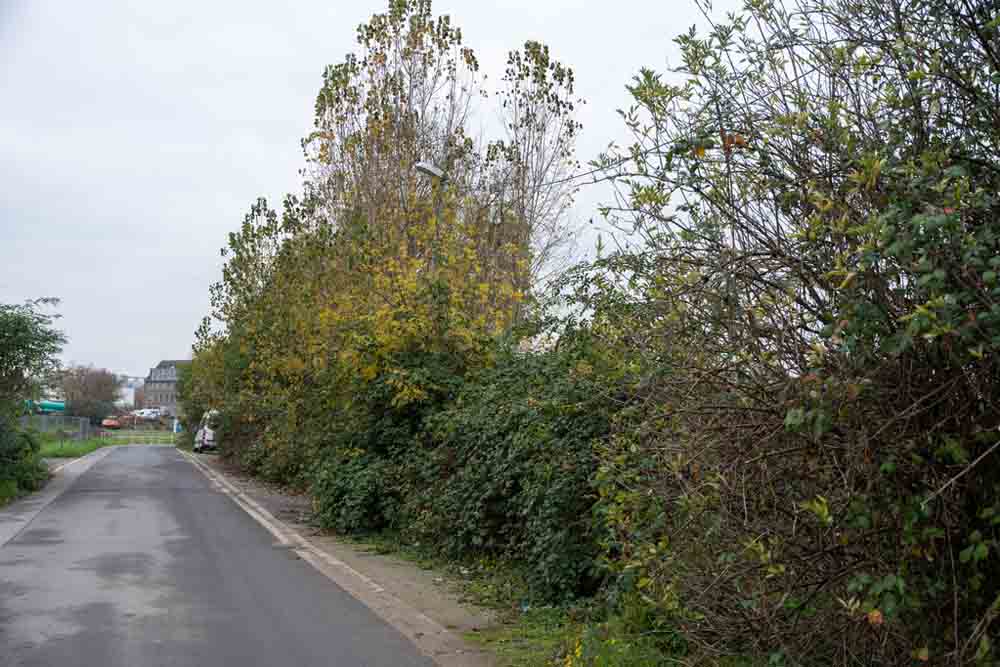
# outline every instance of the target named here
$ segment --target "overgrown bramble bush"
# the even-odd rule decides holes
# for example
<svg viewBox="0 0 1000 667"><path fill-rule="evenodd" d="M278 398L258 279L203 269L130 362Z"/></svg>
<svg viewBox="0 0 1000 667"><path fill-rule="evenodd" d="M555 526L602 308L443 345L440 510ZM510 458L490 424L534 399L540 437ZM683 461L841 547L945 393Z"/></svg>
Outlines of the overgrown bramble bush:
<svg viewBox="0 0 1000 667"><path fill-rule="evenodd" d="M495 365L471 377L455 398L427 420L427 435L409 457L401 529L407 539L433 545L445 555L459 559L488 554L523 565L529 584L540 599L560 599L594 592L604 576L597 562L599 528L590 512L596 497L592 484L596 463L594 444L607 435L614 404L606 394L603 356L594 349L585 332L564 335L558 349L537 353L502 352Z"/></svg>
<svg viewBox="0 0 1000 667"><path fill-rule="evenodd" d="M581 284L599 330L640 371L603 454L600 510L609 526L604 545L622 595L637 593L679 629L706 660L739 654L779 664L907 664L928 660L958 664L995 661L992 645L1000 599L996 524L998 414L998 176L998 20L988 4L903 0L888 3L805 0L791 3L755 2L705 37L681 36L683 83L673 87L648 70L632 86L636 106L624 114L638 141L630 153L604 161L630 198L617 222L634 226L648 241L646 250L602 262Z"/></svg>
<svg viewBox="0 0 1000 667"><path fill-rule="evenodd" d="M395 400L399 387L393 371L367 380L361 378L352 384L353 399L350 405L330 415L320 431L325 433L312 483L317 515L322 523L343 532L373 532L386 529L399 530L409 519L400 512L404 496L408 490L406 480L410 467L423 456L426 420L437 411L443 409L461 385L461 373L449 361L447 355L405 354L392 367L404 369L410 378L420 377L421 398L401 404Z"/></svg>
<svg viewBox="0 0 1000 667"><path fill-rule="evenodd" d="M364 413L341 414L316 470L312 487L318 517L323 524L343 532L393 531L407 541L456 560L495 557L522 568L536 598L551 601L593 592L604 577L596 559L599 547L591 510L596 497L590 484L597 465L593 445L607 434L613 407L604 390L601 359L583 333L565 337L558 350L528 354L502 349L489 367L474 373L450 391L418 405L392 409L375 382Z"/></svg>

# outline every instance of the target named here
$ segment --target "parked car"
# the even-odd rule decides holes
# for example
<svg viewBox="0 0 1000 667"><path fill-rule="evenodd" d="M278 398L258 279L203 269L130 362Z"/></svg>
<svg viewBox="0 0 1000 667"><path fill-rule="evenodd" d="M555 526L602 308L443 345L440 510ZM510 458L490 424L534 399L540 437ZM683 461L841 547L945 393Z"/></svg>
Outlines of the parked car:
<svg viewBox="0 0 1000 667"><path fill-rule="evenodd" d="M218 410L213 410L206 411L203 415L195 435L193 448L195 452L199 452L217 448L216 431L218 427L219 415Z"/></svg>
<svg viewBox="0 0 1000 667"><path fill-rule="evenodd" d="M119 420L116 416L113 415L106 417L102 420L101 425L103 428L112 429L117 429L121 428L121 424Z"/></svg>

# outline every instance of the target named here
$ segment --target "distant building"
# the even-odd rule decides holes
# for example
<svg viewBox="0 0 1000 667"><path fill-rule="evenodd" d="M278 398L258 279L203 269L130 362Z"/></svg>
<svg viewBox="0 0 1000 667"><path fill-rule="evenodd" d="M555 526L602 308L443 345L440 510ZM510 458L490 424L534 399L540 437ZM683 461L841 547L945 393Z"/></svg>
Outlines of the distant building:
<svg viewBox="0 0 1000 667"><path fill-rule="evenodd" d="M143 390L143 408L161 408L164 414L176 416L179 409L177 397L178 366L189 362L182 360L163 360L155 367L151 369L149 375L145 378Z"/></svg>

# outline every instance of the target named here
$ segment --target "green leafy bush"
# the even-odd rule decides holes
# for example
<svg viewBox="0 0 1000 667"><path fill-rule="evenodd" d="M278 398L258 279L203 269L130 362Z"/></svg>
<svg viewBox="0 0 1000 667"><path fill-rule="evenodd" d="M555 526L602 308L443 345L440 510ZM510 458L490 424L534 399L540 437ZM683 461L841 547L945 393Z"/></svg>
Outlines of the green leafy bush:
<svg viewBox="0 0 1000 667"><path fill-rule="evenodd" d="M48 477L47 469L39 458L39 443L33 435L18 429L16 419L24 410L25 400L40 393L42 379L50 376L58 367L57 355L65 341L64 336L53 327L53 316L43 313L42 307L59 303L54 299L41 299L16 306L0 303L0 505L22 493L39 488Z"/></svg>
<svg viewBox="0 0 1000 667"><path fill-rule="evenodd" d="M36 438L29 433L19 431L4 419L0 419L0 504L9 501L23 493L39 489L48 478L48 471L39 456L40 445Z"/></svg>
<svg viewBox="0 0 1000 667"><path fill-rule="evenodd" d="M422 398L399 405L392 401L396 391L393 373L384 373L368 380L356 377L351 380L352 400L338 409L304 415L303 431L321 434L312 446L317 464L312 482L318 516L324 524L344 532L369 532L398 527L408 519L399 514L401 498L406 491L404 480L416 459L413 454L422 448L426 419L446 405L462 382L463 370L455 357L445 354L405 352L397 356L395 363L412 381L425 388ZM342 385L344 381L337 377L325 377L325 381Z"/></svg>
<svg viewBox="0 0 1000 667"><path fill-rule="evenodd" d="M324 525L344 533L372 533L388 528L398 520L399 488L393 483L395 466L393 461L379 455L360 455L355 457L345 456L338 459L328 458L319 465L314 477L312 491L316 499L317 518Z"/></svg>
<svg viewBox="0 0 1000 667"><path fill-rule="evenodd" d="M612 404L598 379L599 360L585 338L566 335L559 350L525 354L509 351L501 354L495 366L471 378L451 403L428 419L426 441L408 457L409 486L404 497L402 533L410 539L435 545L446 555L457 558L492 554L524 565L529 583L541 598L555 599L594 591L602 576L596 561L598 531L590 511L596 497L591 483L596 467L594 443L607 435Z"/></svg>
<svg viewBox="0 0 1000 667"><path fill-rule="evenodd" d="M425 358L412 370L430 374L428 384L448 389L404 408L391 408L385 395L389 390L376 379L352 408L331 419L325 448L321 448L311 487L319 522L338 531L360 533L389 530L453 559L496 557L523 567L532 590L539 599L561 599L594 591L603 576L597 561L599 546L591 509L596 497L591 483L596 467L594 444L608 433L612 405L599 379L601 360L582 334L564 336L560 349L536 354L502 349L490 367L470 375L460 386L446 369Z"/></svg>
<svg viewBox="0 0 1000 667"><path fill-rule="evenodd" d="M678 37L682 60L671 82L646 69L632 83L635 106L625 114L636 144L604 161L631 203L608 210L614 222L632 225L646 245L600 262L579 283L605 344L621 346L623 361L638 372L603 450L598 485L612 595L640 594L654 612L669 619L705 659L723 654L787 664L991 663L1000 593L1000 533L992 520L1000 473L996 463L1000 401L998 289L1000 155L997 20L985 3L909 0L890 5L872 0L748 2L744 13Z"/></svg>

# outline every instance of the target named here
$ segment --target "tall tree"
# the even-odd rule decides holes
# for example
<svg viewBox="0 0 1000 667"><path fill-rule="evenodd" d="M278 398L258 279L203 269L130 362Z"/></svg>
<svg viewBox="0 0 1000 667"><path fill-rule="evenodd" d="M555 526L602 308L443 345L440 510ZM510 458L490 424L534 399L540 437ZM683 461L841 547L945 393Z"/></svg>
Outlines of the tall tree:
<svg viewBox="0 0 1000 667"><path fill-rule="evenodd" d="M77 365L64 369L59 375L59 383L66 402L67 415L89 418L95 425L101 419L114 411L116 402L120 399L123 380L107 370L91 366Z"/></svg>
<svg viewBox="0 0 1000 667"><path fill-rule="evenodd" d="M498 202L501 217L510 217L519 223L531 254L529 271L520 279L526 289L565 269L572 259L578 230L569 217L575 189L572 171L577 165L575 158L575 142L582 125L576 120L575 107L581 101L574 97L575 76L572 69L551 57L549 47L536 41L527 41L522 50L510 51L498 96L501 102L500 113L506 138L491 145L492 154L503 156L496 170L497 183L492 186L500 191Z"/></svg>
<svg viewBox="0 0 1000 667"><path fill-rule="evenodd" d="M36 397L44 382L60 366L57 357L66 339L54 326L54 317L44 312L42 308L59 304L56 299L40 299L21 305L0 304L0 411L9 411L16 408L21 401Z"/></svg>
<svg viewBox="0 0 1000 667"><path fill-rule="evenodd" d="M67 401L89 401L114 402L119 399L123 380L107 369L97 368L91 365L76 365L64 369L60 375L60 383L61 389Z"/></svg>
<svg viewBox="0 0 1000 667"><path fill-rule="evenodd" d="M477 115L491 110L477 58L449 16L433 17L431 0L395 0L386 14L378 14L357 30L361 53L327 68L316 104L315 131L303 142L311 165L308 187L315 204L314 212L326 224L342 226L358 214L368 221L370 233L382 234L389 223L407 229L423 202L447 200L458 219L477 228L476 250L484 259L492 253L505 254L511 243L522 248L517 264L504 267L525 274L517 280L525 293L550 269L558 267L577 230L567 222L573 190L568 171L575 165L574 150L578 128L573 70L556 60L545 45L533 40L508 55L508 65L496 96L500 104L496 110L505 138L485 143L471 127ZM413 169L418 162L433 162L445 173L445 181L430 179Z"/></svg>
<svg viewBox="0 0 1000 667"><path fill-rule="evenodd" d="M449 393L468 370L489 364L493 339L510 332L531 292L535 249L554 245L538 239L558 228L556 219L565 212L565 188L545 206L535 191L569 163L574 132L571 72L552 58L545 46L531 42L512 59L504 96L512 109L504 123L505 141L487 143L470 130L474 114L489 109L475 55L449 17L433 15L430 0L391 0L387 9L357 28L358 52L327 68L315 104L315 129L303 142L308 165L303 197L287 197L279 211L257 200L239 230L230 235L222 280L212 288L212 314L221 326L214 330L208 321L198 330L193 371L183 394L191 404L222 409L231 442L251 443L284 470L300 470L316 441L300 437L304 420L353 419L360 412L417 413ZM444 178L429 177L415 168L419 162L432 162L444 171Z"/></svg>

